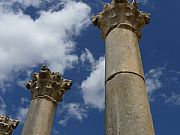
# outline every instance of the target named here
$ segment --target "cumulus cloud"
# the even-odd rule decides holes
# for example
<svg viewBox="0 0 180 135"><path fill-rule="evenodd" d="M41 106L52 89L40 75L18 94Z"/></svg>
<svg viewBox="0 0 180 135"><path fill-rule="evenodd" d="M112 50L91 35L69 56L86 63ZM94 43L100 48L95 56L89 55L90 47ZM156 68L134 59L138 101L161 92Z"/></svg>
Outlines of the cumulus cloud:
<svg viewBox="0 0 180 135"><path fill-rule="evenodd" d="M16 84L21 87L25 89L26 89L26 83L28 82L32 75L33 71L34 70L31 69L27 70L21 74L23 74L23 78L21 75L21 78L17 78L16 80Z"/></svg>
<svg viewBox="0 0 180 135"><path fill-rule="evenodd" d="M65 69L72 68L74 64L78 61L78 57L75 53L76 44L73 39L80 34L81 30L85 29L90 23L90 7L85 4L81 2L67 1L64 6L61 10L52 12L52 11L41 12L39 16L35 21L30 16L26 15L21 12L16 13L10 12L0 12L0 61L1 65L0 70L0 78L1 86L3 86L2 82L13 80L16 74L23 71L36 66L41 63L47 63L51 69L63 73Z"/></svg>
<svg viewBox="0 0 180 135"><path fill-rule="evenodd" d="M89 49L85 48L85 51L81 54L80 59L83 63L87 61L93 66L94 62L95 64L95 59L93 55L92 54Z"/></svg>
<svg viewBox="0 0 180 135"><path fill-rule="evenodd" d="M105 67L105 61L104 57L100 57L99 60L96 60L90 50L86 48L79 58L82 63L87 63L87 62L89 63L84 65L89 65L91 72L89 76L81 84L82 94L84 101L85 105L83 105L79 103L70 103L62 105L62 106L58 111L58 113L65 117L61 120L59 122L60 125L66 126L69 121L73 119L75 119L81 122L82 122L83 119L87 118L87 112L89 107L96 108L97 108L100 110L104 109L104 85Z"/></svg>
<svg viewBox="0 0 180 135"><path fill-rule="evenodd" d="M166 70L168 69L164 66L165 67L160 67L149 70L148 73L145 74L146 80L147 90L150 102L151 101L155 101L155 97L163 98L163 102L166 103L173 105L180 105L180 95L178 91L180 89L179 80L180 82L179 77L180 73L179 71L171 70ZM155 93L159 90L163 90L161 92Z"/></svg>
<svg viewBox="0 0 180 135"><path fill-rule="evenodd" d="M104 86L105 68L105 60L104 58L100 58L98 62L96 60L92 60L95 62L93 62L95 66L92 68L92 72L90 74L81 84L82 93L85 104L90 106L94 108L97 108L101 110L104 109ZM153 94L163 86L161 78L163 74L163 69L165 68L160 67L159 68L151 69L145 74L147 90L150 101L154 101L154 99ZM83 58L86 58L86 60L91 59L93 59L93 56L89 54L91 52L87 51L89 52L84 53ZM91 57L88 57L89 56Z"/></svg>
<svg viewBox="0 0 180 135"><path fill-rule="evenodd" d="M135 0L139 3L141 3L145 5L150 1L146 0Z"/></svg>
<svg viewBox="0 0 180 135"><path fill-rule="evenodd" d="M82 93L85 104L90 106L94 108L97 108L101 110L104 109L104 87L105 69L105 60L102 56L99 60L100 61L95 60L93 56L89 50L86 50L84 54L82 55L81 56L82 61L92 61L92 62L94 66L92 66L92 70L90 74L81 84ZM162 88L163 84L162 79L164 67L159 67L157 68L151 69L145 74L147 90L150 101L154 101L154 96L155 92L161 88Z"/></svg>
<svg viewBox="0 0 180 135"><path fill-rule="evenodd" d="M35 6L35 7L39 6L39 5L42 0L10 0L14 3L20 3L26 6Z"/></svg>
<svg viewBox="0 0 180 135"><path fill-rule="evenodd" d="M29 104L30 100L24 97L22 97L20 101L22 105L24 105Z"/></svg>
<svg viewBox="0 0 180 135"><path fill-rule="evenodd" d="M21 106L17 108L16 118L19 120L20 120L21 124L23 124L27 116L27 112L28 114L30 100L24 97L23 96L20 100Z"/></svg>
<svg viewBox="0 0 180 135"><path fill-rule="evenodd" d="M94 108L97 108L101 110L104 109L104 87L105 69L105 61L104 57L102 57L98 60L95 60L93 56L89 50L87 48L86 50L81 56L81 61L85 62L86 61L90 62L92 67L90 75L83 81L82 81L81 85L82 93L84 101L85 104L90 106ZM162 77L164 68L163 67L159 67L159 68L150 69L145 75L146 81L147 90L150 101L154 101L154 96L153 94L163 86L161 78Z"/></svg>
<svg viewBox="0 0 180 135"><path fill-rule="evenodd" d="M161 79L162 75L162 72L163 68L154 68L156 69L151 69L148 71L149 72L145 74L146 81L147 91L149 96L153 94L154 92L162 87L162 83L160 79Z"/></svg>
<svg viewBox="0 0 180 135"><path fill-rule="evenodd" d="M67 103L69 104L64 104L61 109L60 112L60 114L64 114L64 119L60 120L59 123L60 125L65 126L66 126L66 125L70 119L75 119L80 121L81 123L83 119L86 118L87 118L87 111L84 107L84 106L78 103Z"/></svg>
<svg viewBox="0 0 180 135"><path fill-rule="evenodd" d="M154 95L156 91L160 89L163 85L163 83L161 79L161 78L163 74L163 69L165 68L159 67L157 68L151 69L145 74L146 84L147 91L148 97L150 101L155 101L155 99Z"/></svg>
<svg viewBox="0 0 180 135"><path fill-rule="evenodd" d="M172 92L170 96L165 95L167 94L162 94L162 95L164 98L165 103L168 103L173 105L178 106L180 105L180 94L173 92Z"/></svg>
<svg viewBox="0 0 180 135"><path fill-rule="evenodd" d="M87 69L88 70L92 70L96 65L96 61L93 55L89 49L85 48L85 49L81 55L80 58L80 60L82 63Z"/></svg>
<svg viewBox="0 0 180 135"><path fill-rule="evenodd" d="M0 113L1 115L5 115L6 113L6 104L2 97L0 97Z"/></svg>
<svg viewBox="0 0 180 135"><path fill-rule="evenodd" d="M99 60L94 63L95 65L92 69L92 71L88 77L83 81L82 81L81 85L82 93L85 104L90 106L94 108L97 108L101 110L104 109L104 103L105 95L104 88L105 70L105 59L104 57L100 57Z"/></svg>
<svg viewBox="0 0 180 135"><path fill-rule="evenodd" d="M51 131L53 135L59 135L60 134L58 130L54 128L51 130Z"/></svg>
<svg viewBox="0 0 180 135"><path fill-rule="evenodd" d="M6 7L10 7L14 4L18 4L17 3L22 5L26 7L31 6L38 7L42 1L43 0L0 0L0 5L5 7L8 8Z"/></svg>
<svg viewBox="0 0 180 135"><path fill-rule="evenodd" d="M16 118L19 120L20 120L21 123L24 123L25 119L26 119L29 108L27 107L19 107Z"/></svg>

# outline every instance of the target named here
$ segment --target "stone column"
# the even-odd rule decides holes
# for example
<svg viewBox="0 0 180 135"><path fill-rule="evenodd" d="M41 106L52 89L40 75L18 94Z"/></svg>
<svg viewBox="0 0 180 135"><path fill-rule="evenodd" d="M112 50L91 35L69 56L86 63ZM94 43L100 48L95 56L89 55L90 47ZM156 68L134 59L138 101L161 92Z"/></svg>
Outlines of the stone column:
<svg viewBox="0 0 180 135"><path fill-rule="evenodd" d="M102 32L102 36L105 40L106 44L105 50L106 64L106 78L105 82L106 86L105 99L105 111L106 135L154 135L154 129L152 120L150 110L146 89L145 81L141 59L138 43L141 36L141 30L143 26L149 22L149 14L138 10L136 0L130 3L126 0L115 0L109 4L105 4L104 9L102 12L92 18L94 25L99 27Z"/></svg>
<svg viewBox="0 0 180 135"><path fill-rule="evenodd" d="M0 115L0 135L12 135L12 130L16 128L19 123L19 121L17 120L9 119L11 118L7 117Z"/></svg>
<svg viewBox="0 0 180 135"><path fill-rule="evenodd" d="M62 100L63 95L67 89L70 89L72 82L71 80L66 80L57 72L52 72L45 66L44 65L39 73L34 73L33 75L33 79L26 84L27 88L31 91L32 97L32 99L25 124L23 128L22 135L50 135L54 114L56 107L58 102Z"/></svg>

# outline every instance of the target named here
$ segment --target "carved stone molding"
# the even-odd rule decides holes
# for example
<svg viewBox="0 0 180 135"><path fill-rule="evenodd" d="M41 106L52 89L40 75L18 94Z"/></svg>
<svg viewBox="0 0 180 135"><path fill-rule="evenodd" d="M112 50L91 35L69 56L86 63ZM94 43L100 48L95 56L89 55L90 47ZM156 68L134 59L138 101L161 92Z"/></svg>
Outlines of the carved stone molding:
<svg viewBox="0 0 180 135"><path fill-rule="evenodd" d="M63 79L63 77L57 72L51 72L46 66L42 66L42 67L39 73L34 73L33 76L32 80L29 81L26 86L31 92L32 96L33 99L40 98L47 98L47 99L52 101L56 103L57 103L62 100L62 97L66 90L70 89L71 85L72 85L72 81L70 80Z"/></svg>
<svg viewBox="0 0 180 135"><path fill-rule="evenodd" d="M113 0L113 2L112 3L108 3L104 5L104 10L95 16L91 18L94 25L99 27L101 29L102 33L102 37L105 38L110 32L112 30L117 27L129 29L133 31L137 34L138 38L141 38L141 30L144 26L144 25L149 23L150 18L150 14L138 10L138 6L136 2L137 1L134 1L130 3L129 4L127 0Z"/></svg>
<svg viewBox="0 0 180 135"><path fill-rule="evenodd" d="M17 120L9 119L11 118L7 117L0 115L0 135L12 135L12 130L16 128L19 123L19 121Z"/></svg>

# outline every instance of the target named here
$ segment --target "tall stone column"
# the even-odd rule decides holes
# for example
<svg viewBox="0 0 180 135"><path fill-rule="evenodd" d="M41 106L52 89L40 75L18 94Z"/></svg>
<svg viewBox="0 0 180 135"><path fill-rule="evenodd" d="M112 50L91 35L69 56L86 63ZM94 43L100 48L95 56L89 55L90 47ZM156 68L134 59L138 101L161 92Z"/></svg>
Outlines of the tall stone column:
<svg viewBox="0 0 180 135"><path fill-rule="evenodd" d="M52 72L45 66L44 65L39 73L34 73L33 75L33 79L27 83L27 88L31 91L32 97L32 99L25 124L23 128L22 135L50 135L54 114L56 107L58 102L62 100L63 95L67 89L70 89L72 82L71 80L66 80L57 72Z"/></svg>
<svg viewBox="0 0 180 135"><path fill-rule="evenodd" d="M105 50L106 64L105 90L106 88L105 97L105 111L106 135L154 135L154 129L152 120L150 110L146 89L145 81L141 59L139 48L139 40L141 37L141 30L144 25L149 23L149 14L138 10L138 6L135 0L130 3L126 0L115 0L111 3L105 5L103 11L92 18L94 25L99 27L102 32L102 36L105 40L106 44Z"/></svg>
<svg viewBox="0 0 180 135"><path fill-rule="evenodd" d="M9 119L11 118L0 115L0 135L12 135L13 128L14 129L15 129L19 123L19 121L17 120Z"/></svg>

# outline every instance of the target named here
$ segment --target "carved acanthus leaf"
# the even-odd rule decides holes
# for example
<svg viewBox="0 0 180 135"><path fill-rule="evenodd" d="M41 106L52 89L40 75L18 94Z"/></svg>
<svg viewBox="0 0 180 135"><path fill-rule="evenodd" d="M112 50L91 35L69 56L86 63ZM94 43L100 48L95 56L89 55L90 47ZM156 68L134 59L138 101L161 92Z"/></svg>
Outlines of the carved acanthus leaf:
<svg viewBox="0 0 180 135"><path fill-rule="evenodd" d="M28 90L29 88L32 94L32 98L47 98L51 100L56 103L62 100L62 97L66 90L70 89L71 85L72 85L72 81L70 80L63 79L62 75L57 72L52 72L45 66L43 66L40 71L39 73L34 73L32 79L33 80L28 81L27 85L26 86Z"/></svg>
<svg viewBox="0 0 180 135"><path fill-rule="evenodd" d="M11 118L0 115L0 135L11 135L12 134L12 130L16 128L19 123L19 121L17 120L9 119Z"/></svg>
<svg viewBox="0 0 180 135"><path fill-rule="evenodd" d="M108 3L104 5L104 10L95 16L92 17L92 21L94 25L99 27L101 29L102 33L102 37L104 38L108 35L110 31L117 27L121 27L126 28L132 30L137 34L138 38L142 37L141 36L141 30L144 26L144 25L149 23L150 18L150 14L143 12L138 10L138 6L135 0L133 2L129 3L125 0L114 0L113 3ZM115 3L117 4L114 4Z"/></svg>

